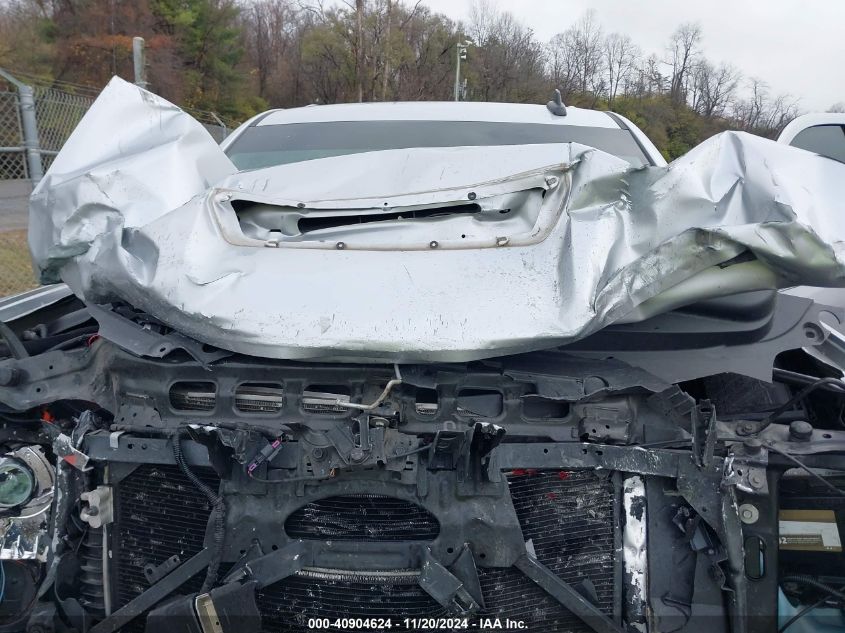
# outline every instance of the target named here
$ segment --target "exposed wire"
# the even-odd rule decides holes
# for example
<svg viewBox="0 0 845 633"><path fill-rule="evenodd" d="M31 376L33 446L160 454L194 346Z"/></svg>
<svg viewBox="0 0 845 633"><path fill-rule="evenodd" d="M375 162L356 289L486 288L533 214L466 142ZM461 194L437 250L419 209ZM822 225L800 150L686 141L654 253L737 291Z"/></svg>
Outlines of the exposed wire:
<svg viewBox="0 0 845 633"><path fill-rule="evenodd" d="M771 445L771 443L767 445L767 449L784 457L806 472L833 492L841 496L845 496L845 490L839 488L833 485L794 456Z"/></svg>
<svg viewBox="0 0 845 633"><path fill-rule="evenodd" d="M798 620L808 613L822 605L832 597L842 602L845 602L845 585L838 590L810 576L804 575L792 575L781 578L781 582L790 582L807 585L819 590L826 594L816 602L806 606L800 611L791 617L788 621L778 628L778 633L783 633Z"/></svg>
<svg viewBox="0 0 845 633"><path fill-rule="evenodd" d="M293 477L281 479L264 479L255 476L253 471L247 470L248 477L255 482L267 484L283 484L305 482L314 482L325 481L333 478L337 475L337 470L333 468L328 476L311 476ZM387 457L389 461L405 458L411 455L423 452L431 448L432 444L426 444L405 452Z"/></svg>
<svg viewBox="0 0 845 633"><path fill-rule="evenodd" d="M783 633L798 620L811 611L817 608L826 602L830 598L826 596L814 603L806 606L800 611L791 617L788 621L778 628L777 633Z"/></svg>
<svg viewBox="0 0 845 633"><path fill-rule="evenodd" d="M172 444L175 461L182 472L208 500L213 508L215 525L214 530L214 549L200 593L206 593L213 587L217 580L219 567L221 563L225 533L225 503L222 496L218 494L202 481L189 467L182 454L180 434L176 432L172 438Z"/></svg>
<svg viewBox="0 0 845 633"><path fill-rule="evenodd" d="M836 589L812 576L804 574L794 574L785 576L781 578L781 583L791 583L800 584L812 587L829 595L841 601L845 602L845 592Z"/></svg>
<svg viewBox="0 0 845 633"><path fill-rule="evenodd" d="M4 561L0 560L0 604L2 603L5 593L6 576L5 575Z"/></svg>
<svg viewBox="0 0 845 633"><path fill-rule="evenodd" d="M822 377L792 371L779 368L773 368L773 377L785 382L804 385L810 384L821 379ZM820 387L824 390L845 395L845 383L838 385L829 385Z"/></svg>
<svg viewBox="0 0 845 633"><path fill-rule="evenodd" d="M661 447L684 446L688 446L693 443L691 438L677 438L673 439L635 444L634 447L639 448Z"/></svg>
<svg viewBox="0 0 845 633"><path fill-rule="evenodd" d="M363 411L370 411L375 409L385 401L394 387L403 383L398 364L394 364L395 377L388 382L382 392L375 401L367 405L337 400L333 403L336 406Z"/></svg>
<svg viewBox="0 0 845 633"><path fill-rule="evenodd" d="M399 459L426 451L431 448L432 444L426 444L405 452L390 456L387 461Z"/></svg>
<svg viewBox="0 0 845 633"><path fill-rule="evenodd" d="M796 404L804 399L807 395L820 388L826 386L832 386L835 388L845 388L845 384L840 379L829 377L817 379L802 389L791 398L781 405L773 410L767 417L763 419L761 427L757 432L761 431L769 425L782 413L790 409Z"/></svg>
<svg viewBox="0 0 845 633"><path fill-rule="evenodd" d="M248 473L248 477L252 480L258 483L269 484L283 484L305 482L314 482L325 481L334 478L336 472L333 468L328 476L310 476L294 477L282 479L266 479L257 477L252 473Z"/></svg>

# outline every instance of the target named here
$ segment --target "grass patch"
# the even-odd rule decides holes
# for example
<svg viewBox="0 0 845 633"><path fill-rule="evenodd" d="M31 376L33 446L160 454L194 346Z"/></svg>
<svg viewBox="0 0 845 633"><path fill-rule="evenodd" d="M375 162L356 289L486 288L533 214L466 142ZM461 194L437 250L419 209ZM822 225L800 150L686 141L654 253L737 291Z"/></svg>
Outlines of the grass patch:
<svg viewBox="0 0 845 633"><path fill-rule="evenodd" d="M30 289L39 285L36 279L32 266L26 238L28 233L24 230L0 232L0 298Z"/></svg>

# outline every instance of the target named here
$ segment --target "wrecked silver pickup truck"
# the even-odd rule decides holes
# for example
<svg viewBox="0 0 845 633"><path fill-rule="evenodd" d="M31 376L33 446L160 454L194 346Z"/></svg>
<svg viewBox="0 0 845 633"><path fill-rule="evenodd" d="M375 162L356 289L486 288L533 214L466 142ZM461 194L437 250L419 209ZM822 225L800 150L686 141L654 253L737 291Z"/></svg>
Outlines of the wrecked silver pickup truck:
<svg viewBox="0 0 845 633"><path fill-rule="evenodd" d="M0 630L110 633L120 631L229 633L326 631L445 630L771 632L795 617L842 624L845 459L844 306L812 301L796 286L845 287L845 224L838 218L845 195L845 164L746 134L720 134L668 166L636 126L618 115L562 107L495 104L398 104L327 106L266 113L246 123L220 148L190 116L150 93L115 79L95 103L32 196L30 246L44 282L65 282L0 302L0 505L2 512Z"/></svg>

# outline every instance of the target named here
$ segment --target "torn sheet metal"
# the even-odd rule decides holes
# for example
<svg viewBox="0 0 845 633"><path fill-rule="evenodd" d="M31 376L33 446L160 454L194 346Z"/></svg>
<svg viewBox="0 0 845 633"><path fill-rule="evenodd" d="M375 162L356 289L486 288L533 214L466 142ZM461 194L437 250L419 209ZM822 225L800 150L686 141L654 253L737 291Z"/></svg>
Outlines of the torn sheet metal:
<svg viewBox="0 0 845 633"><path fill-rule="evenodd" d="M645 483L642 477L634 475L625 478L623 485L623 499L624 519L622 541L622 555L624 567L626 593L624 600L625 620L630 630L647 631L646 614L648 599L648 571L646 501Z"/></svg>
<svg viewBox="0 0 845 633"><path fill-rule="evenodd" d="M31 197L30 247L44 280L64 279L79 296L90 302L127 301L193 338L233 351L264 357L364 361L461 361L545 348L574 341L619 320L636 320L702 298L760 288L798 285L845 286L844 224L839 217L845 193L845 165L751 135L727 132L712 138L666 168L635 169L616 157L577 144L407 149L326 158L239 173L199 123L173 105L128 83L114 78L85 117Z"/></svg>

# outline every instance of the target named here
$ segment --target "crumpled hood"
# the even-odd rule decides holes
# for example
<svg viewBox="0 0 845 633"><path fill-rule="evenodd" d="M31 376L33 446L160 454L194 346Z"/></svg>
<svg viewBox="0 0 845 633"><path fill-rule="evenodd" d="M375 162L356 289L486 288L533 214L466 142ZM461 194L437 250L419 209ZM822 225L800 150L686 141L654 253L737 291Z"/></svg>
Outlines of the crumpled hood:
<svg viewBox="0 0 845 633"><path fill-rule="evenodd" d="M172 104L116 78L102 92L32 195L29 246L45 281L65 280L83 300L103 303L122 299L204 343L263 357L369 361L461 361L545 348L574 341L614 322L639 319L695 300L746 290L794 285L844 286L842 205L845 195L845 165L744 133L725 133L712 138L666 168L634 169L616 157L576 144L393 150L328 158L239 173L199 123Z"/></svg>

